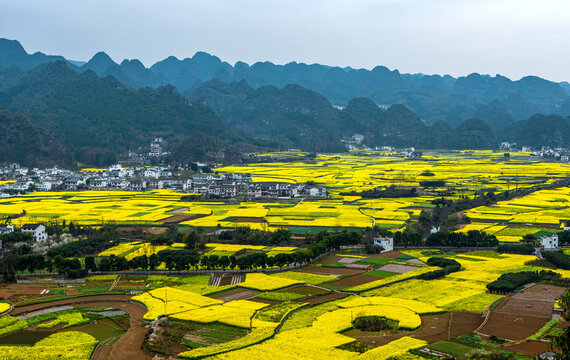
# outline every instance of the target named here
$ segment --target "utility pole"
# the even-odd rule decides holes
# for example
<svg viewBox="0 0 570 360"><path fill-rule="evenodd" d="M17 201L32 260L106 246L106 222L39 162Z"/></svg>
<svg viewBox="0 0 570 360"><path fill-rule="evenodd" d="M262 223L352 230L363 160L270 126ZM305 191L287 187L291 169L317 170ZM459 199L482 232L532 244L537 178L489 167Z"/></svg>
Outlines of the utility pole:
<svg viewBox="0 0 570 360"><path fill-rule="evenodd" d="M167 297L167 288L165 288L165 295L164 310L164 315L167 315L167 300L168 302Z"/></svg>

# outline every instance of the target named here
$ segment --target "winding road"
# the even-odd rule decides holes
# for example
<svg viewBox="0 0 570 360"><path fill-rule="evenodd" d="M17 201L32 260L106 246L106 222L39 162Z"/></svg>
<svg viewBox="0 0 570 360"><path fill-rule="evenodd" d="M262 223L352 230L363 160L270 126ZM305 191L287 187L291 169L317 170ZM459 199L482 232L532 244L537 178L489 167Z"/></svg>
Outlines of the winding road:
<svg viewBox="0 0 570 360"><path fill-rule="evenodd" d="M75 307L111 307L123 310L129 313L130 319L130 327L114 344L110 345L103 344L98 346L91 358L95 360L141 360L152 359L151 355L145 352L142 346L149 328L141 326L143 316L147 310L141 305L130 301L130 295L95 295L93 296L88 296L20 306L15 307L9 314L15 316L34 311L65 305L69 305Z"/></svg>

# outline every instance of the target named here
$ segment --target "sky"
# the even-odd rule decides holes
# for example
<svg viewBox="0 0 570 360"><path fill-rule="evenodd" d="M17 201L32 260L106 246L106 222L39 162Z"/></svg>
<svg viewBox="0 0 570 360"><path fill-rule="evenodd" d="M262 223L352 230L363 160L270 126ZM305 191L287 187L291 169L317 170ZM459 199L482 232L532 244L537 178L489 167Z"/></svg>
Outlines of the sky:
<svg viewBox="0 0 570 360"><path fill-rule="evenodd" d="M105 51L117 62L138 57L147 67L171 55L183 59L199 51L211 53L232 64L239 60L252 64L259 61L270 61L282 65L292 61L369 69L381 65L407 73L444 74L464 76L474 72L493 75L500 74L516 79L529 75L540 76L553 81L570 81L570 0L282 0L0 0L0 37L19 40L28 52L40 51L47 54L61 55L69 59L86 61L98 51Z"/></svg>

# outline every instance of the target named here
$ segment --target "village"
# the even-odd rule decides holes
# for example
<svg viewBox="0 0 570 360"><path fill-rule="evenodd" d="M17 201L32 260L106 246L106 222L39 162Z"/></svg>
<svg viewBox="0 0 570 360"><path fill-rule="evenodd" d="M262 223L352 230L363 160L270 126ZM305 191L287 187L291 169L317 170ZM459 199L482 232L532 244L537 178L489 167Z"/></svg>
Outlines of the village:
<svg viewBox="0 0 570 360"><path fill-rule="evenodd" d="M251 199L262 198L288 198L309 196L323 198L328 197L328 192L326 187L302 183L258 182L252 183L251 175L246 173L231 173L227 174L205 173L196 173L190 178L183 178L179 173L185 170L171 166L155 166L151 167L139 166L131 168L126 168L119 164L112 165L109 169L93 171L81 171L77 172L56 167L44 169L33 168L29 169L14 163L8 167L0 168L0 197L8 197L35 191L64 191L97 190L143 191L160 189L180 191L209 198L232 198L242 194Z"/></svg>

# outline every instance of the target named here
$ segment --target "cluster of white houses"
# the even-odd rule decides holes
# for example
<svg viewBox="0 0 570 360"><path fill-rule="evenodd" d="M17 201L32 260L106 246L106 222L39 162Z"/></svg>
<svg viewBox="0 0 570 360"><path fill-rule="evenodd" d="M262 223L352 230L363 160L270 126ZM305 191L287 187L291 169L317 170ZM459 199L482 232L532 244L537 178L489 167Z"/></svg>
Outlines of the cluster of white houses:
<svg viewBox="0 0 570 360"><path fill-rule="evenodd" d="M0 169L0 193L7 194L17 192L69 190L113 190L140 191L160 189L174 190L197 194L214 198L231 198L243 193L252 198L263 198L267 197L280 198L303 197L307 196L320 197L327 197L328 193L326 187L304 184L295 184L274 182L260 183L253 183L250 173L232 173L226 174L202 173L196 174L190 179L182 179L173 175L173 168L168 166L142 167L126 168L118 164L112 166L108 169L82 172L75 172L55 167L47 169L30 169L21 167L16 163L7 168Z"/></svg>
<svg viewBox="0 0 570 360"><path fill-rule="evenodd" d="M570 150L565 148L557 148L543 147L539 150L532 151L531 156L535 157L548 158L554 158L558 159L563 162L570 162ZM526 147L523 151L527 150L530 151L530 148Z"/></svg>
<svg viewBox="0 0 570 360"><path fill-rule="evenodd" d="M48 234L46 226L42 224L25 224L19 229L23 233L30 233L34 242L39 242L47 240ZM15 231L14 225L0 225L0 235L12 233Z"/></svg>
<svg viewBox="0 0 570 360"><path fill-rule="evenodd" d="M184 185L183 190L186 192L199 194L210 197L227 198L235 197L239 194L245 194L250 198L283 198L304 197L308 196L315 197L328 197L328 191L326 187L300 183L258 182L251 182L251 174L243 173L231 173L229 174L205 174L195 175L192 179L188 179Z"/></svg>

